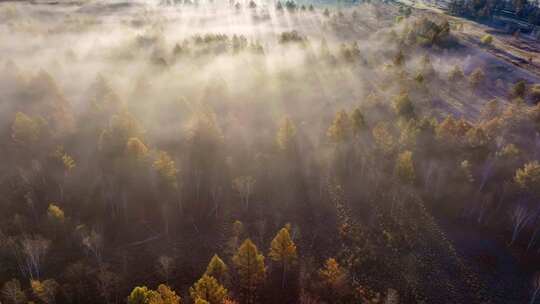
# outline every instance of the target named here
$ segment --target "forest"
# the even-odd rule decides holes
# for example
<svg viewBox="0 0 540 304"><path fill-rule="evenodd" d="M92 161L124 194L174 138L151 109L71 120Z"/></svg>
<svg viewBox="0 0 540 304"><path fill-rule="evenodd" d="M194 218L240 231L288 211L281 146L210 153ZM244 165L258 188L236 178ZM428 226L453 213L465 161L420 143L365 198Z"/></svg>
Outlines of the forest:
<svg viewBox="0 0 540 304"><path fill-rule="evenodd" d="M126 303L131 304L280 304L352 303L358 304L439 303L540 303L540 76L487 53L487 40L476 47L462 41L463 24L443 14L430 13L401 4L374 1L328 4L303 2L169 1L154 2L93 0L0 2L0 304Z"/></svg>

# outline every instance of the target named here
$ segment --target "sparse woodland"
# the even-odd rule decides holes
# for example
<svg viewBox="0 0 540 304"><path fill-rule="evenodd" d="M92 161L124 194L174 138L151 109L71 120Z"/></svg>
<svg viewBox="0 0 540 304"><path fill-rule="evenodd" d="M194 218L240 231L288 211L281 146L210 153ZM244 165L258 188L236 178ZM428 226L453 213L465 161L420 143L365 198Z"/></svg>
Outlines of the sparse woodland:
<svg viewBox="0 0 540 304"><path fill-rule="evenodd" d="M95 17L92 9L60 13L60 19L15 6L3 6L0 36L0 51L4 53L0 76L0 302L6 304L36 303L221 304L289 303L523 303L535 298L540 285L529 285L537 270L540 245L540 105L537 85L528 81L501 84L482 64L466 64L460 59L467 50L452 34L452 24L443 18L425 18L393 5L364 3L339 10L285 2L268 8L252 2L215 8L186 3L163 3L152 12L136 8ZM447 237L449 222L502 237L506 247L519 253L528 263L520 297L514 302L499 298L476 269L462 259L458 247ZM246 19L260 31L257 37L234 25L224 31L214 30L226 18ZM273 23L278 30L265 32L266 23ZM110 26L112 17L125 32ZM498 253L486 251L486 260Z"/></svg>

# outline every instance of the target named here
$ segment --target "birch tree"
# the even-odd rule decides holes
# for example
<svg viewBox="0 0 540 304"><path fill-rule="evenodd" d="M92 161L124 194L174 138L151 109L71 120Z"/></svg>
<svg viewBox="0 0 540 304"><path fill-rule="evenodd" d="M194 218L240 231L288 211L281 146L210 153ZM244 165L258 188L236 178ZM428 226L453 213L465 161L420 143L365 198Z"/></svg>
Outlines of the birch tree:
<svg viewBox="0 0 540 304"><path fill-rule="evenodd" d="M530 219L530 217L526 208L520 205L515 208L512 213L511 216L513 227L512 236L510 244L511 245L515 242L518 237L519 233L525 228L528 223Z"/></svg>

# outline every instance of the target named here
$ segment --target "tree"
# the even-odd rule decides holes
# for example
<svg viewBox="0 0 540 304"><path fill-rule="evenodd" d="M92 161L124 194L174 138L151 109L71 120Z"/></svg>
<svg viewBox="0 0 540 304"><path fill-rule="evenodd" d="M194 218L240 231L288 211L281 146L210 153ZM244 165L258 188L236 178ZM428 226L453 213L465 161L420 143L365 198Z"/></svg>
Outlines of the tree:
<svg viewBox="0 0 540 304"><path fill-rule="evenodd" d="M65 180L68 175L76 166L76 161L69 154L65 152L63 146L58 146L56 150L52 156L54 160L63 170L63 175L61 180L58 184L59 189L60 193L60 200L63 201L64 193L64 184Z"/></svg>
<svg viewBox="0 0 540 304"><path fill-rule="evenodd" d="M537 161L527 162L522 168L517 169L514 178L514 180L519 187L527 191L532 194L536 195L540 195L540 163Z"/></svg>
<svg viewBox="0 0 540 304"><path fill-rule="evenodd" d="M33 237L26 237L21 240L20 247L20 252L22 255L23 262L22 260L20 267L24 275L31 279L35 279L39 280L42 261L48 251L50 245L50 241L38 236Z"/></svg>
<svg viewBox="0 0 540 304"><path fill-rule="evenodd" d="M31 280L31 286L33 293L36 297L42 301L47 304L55 304L56 295L59 287L59 285L54 279L48 279L43 281L35 280Z"/></svg>
<svg viewBox="0 0 540 304"><path fill-rule="evenodd" d="M51 203L48 208L47 211L47 216L49 220L55 223L61 224L64 223L65 219L65 215L63 210L55 204Z"/></svg>
<svg viewBox="0 0 540 304"><path fill-rule="evenodd" d="M104 297L105 303L111 303L111 300L116 300L117 298L118 291L120 287L120 278L118 274L109 270L107 266L102 264L98 266L98 270L96 274L97 284L97 288L99 292L100 296Z"/></svg>
<svg viewBox="0 0 540 304"><path fill-rule="evenodd" d="M194 304L210 304L209 302L201 298L197 298L194 302Z"/></svg>
<svg viewBox="0 0 540 304"><path fill-rule="evenodd" d="M283 44L292 42L295 43L302 43L306 41L306 38L297 31L293 30L294 31L286 31L281 33L279 37L279 42Z"/></svg>
<svg viewBox="0 0 540 304"><path fill-rule="evenodd" d="M171 158L168 153L164 151L160 151L157 157L154 161L152 165L154 169L158 174L159 186L162 190L166 192L170 192L178 189L177 174L179 172L176 168L175 162ZM165 232L167 236L169 234L170 208L170 199L165 199L162 205L162 213Z"/></svg>
<svg viewBox="0 0 540 304"><path fill-rule="evenodd" d="M380 122L373 128L372 133L374 138L377 145L384 153L388 153L392 152L395 146L395 139L389 131L389 127L386 123Z"/></svg>
<svg viewBox="0 0 540 304"><path fill-rule="evenodd" d="M176 167L175 163L167 152L163 151L159 151L157 157L154 161L152 166L158 174L163 184L174 189L178 188L177 179L177 174L179 171Z"/></svg>
<svg viewBox="0 0 540 304"><path fill-rule="evenodd" d="M26 295L22 289L20 282L16 279L12 279L12 280L5 282L0 292L2 296L6 303L13 304L21 304L26 303L27 299Z"/></svg>
<svg viewBox="0 0 540 304"><path fill-rule="evenodd" d="M533 103L533 104L537 104L540 103L540 84L534 84L530 89L530 96Z"/></svg>
<svg viewBox="0 0 540 304"><path fill-rule="evenodd" d="M286 287L285 286L285 281L287 270L296 262L297 258L297 253L296 246L292 240L289 233L289 229L283 227L276 235L271 242L269 256L272 260L280 263L282 268L282 288Z"/></svg>
<svg viewBox="0 0 540 304"><path fill-rule="evenodd" d="M394 98L394 102L393 103L394 109L397 115L404 118L408 120L414 118L415 116L414 106L407 93L406 93L398 95Z"/></svg>
<svg viewBox="0 0 540 304"><path fill-rule="evenodd" d="M357 109L354 109L351 115L351 120L352 130L353 136L357 136L363 131L367 128L367 124L365 120L364 116L362 112L359 108L355 108Z"/></svg>
<svg viewBox="0 0 540 304"><path fill-rule="evenodd" d="M328 46L327 40L323 37L321 41L319 53L321 58L326 59L328 59L332 57L330 50Z"/></svg>
<svg viewBox="0 0 540 304"><path fill-rule="evenodd" d="M482 69L481 68L477 68L470 74L469 78L469 82L472 88L478 89L477 88L483 83L485 79L485 75Z"/></svg>
<svg viewBox="0 0 540 304"><path fill-rule="evenodd" d="M94 229L93 229L88 233L87 231L82 237L82 244L89 252L93 254L97 261L98 265L101 264L102 260L103 242L103 236Z"/></svg>
<svg viewBox="0 0 540 304"><path fill-rule="evenodd" d="M426 77L428 79L432 79L430 78L436 77L436 72L434 68L432 63L431 58L428 54L426 54L422 57L421 64L421 71L422 75Z"/></svg>
<svg viewBox="0 0 540 304"><path fill-rule="evenodd" d="M330 10L329 12L328 8L325 8L323 12L323 15L328 18L329 16L330 18Z"/></svg>
<svg viewBox="0 0 540 304"><path fill-rule="evenodd" d="M481 39L481 44L485 46L491 46L491 45L493 41L493 36L488 34L484 35Z"/></svg>
<svg viewBox="0 0 540 304"><path fill-rule="evenodd" d="M266 278L266 269L264 261L264 256L260 254L255 244L250 239L246 239L239 248L237 252L233 257L233 262L236 268L237 273L239 277L241 290L244 300L243 302L248 304L255 303L256 295L256 291Z"/></svg>
<svg viewBox="0 0 540 304"><path fill-rule="evenodd" d="M157 269L158 273L162 276L166 283L167 282L168 282L170 275L174 268L174 259L168 256L163 255L158 258L157 265Z"/></svg>
<svg viewBox="0 0 540 304"><path fill-rule="evenodd" d="M168 286L164 284L160 284L155 292L151 292L149 298L148 304L180 304L181 302L181 297L177 295L175 291L173 290Z"/></svg>
<svg viewBox="0 0 540 304"><path fill-rule="evenodd" d="M538 294L540 291L540 273L535 273L533 276L532 285L533 288L533 292L529 304L534 304Z"/></svg>
<svg viewBox="0 0 540 304"><path fill-rule="evenodd" d="M399 295L397 291L398 290L393 289L389 288L391 289L388 289L384 302L384 304L399 304Z"/></svg>
<svg viewBox="0 0 540 304"><path fill-rule="evenodd" d="M130 294L127 299L127 303L130 304L148 304L150 303L150 299L153 295L153 291L149 289L145 286L138 286L134 288Z"/></svg>
<svg viewBox="0 0 540 304"><path fill-rule="evenodd" d="M465 78L463 71L458 65L455 65L450 71L448 77L449 80L453 83L459 82Z"/></svg>
<svg viewBox="0 0 540 304"><path fill-rule="evenodd" d="M514 84L514 85L511 90L510 94L512 98L520 98L524 99L526 94L527 87L526 86L526 82L523 80L521 80Z"/></svg>
<svg viewBox="0 0 540 304"><path fill-rule="evenodd" d="M68 154L65 152L62 146L58 146L54 154L54 158L60 162L64 169L64 171L66 175L76 167L76 163L74 159Z"/></svg>
<svg viewBox="0 0 540 304"><path fill-rule="evenodd" d="M511 218L513 226L512 238L511 239L510 245L511 245L516 241L518 237L520 232L526 227L531 218L527 209L520 205L516 207L515 207L512 212L511 214Z"/></svg>
<svg viewBox="0 0 540 304"><path fill-rule="evenodd" d="M43 127L47 123L41 118L32 118L25 114L21 112L17 112L14 121L12 125L12 138L14 141L22 146L27 146L36 143L41 136Z"/></svg>
<svg viewBox="0 0 540 304"><path fill-rule="evenodd" d="M134 160L143 160L147 157L148 153L148 149L144 143L138 138L134 137L130 137L132 138L129 138L126 144L126 150L125 148L126 155L130 158Z"/></svg>
<svg viewBox="0 0 540 304"><path fill-rule="evenodd" d="M466 181L470 183L474 182L474 178L471 171L471 165L469 161L467 160L465 160L461 162L459 169L459 173L465 180Z"/></svg>
<svg viewBox="0 0 540 304"><path fill-rule="evenodd" d="M281 150L286 151L291 150L294 146L296 135L296 128L293 122L289 118L285 118L282 122L278 130L277 134L276 139L278 146Z"/></svg>
<svg viewBox="0 0 540 304"><path fill-rule="evenodd" d="M221 285L218 282L214 277L204 274L189 290L190 295L194 302L198 299L206 300L209 304L222 304L223 300L227 297L228 291Z"/></svg>
<svg viewBox="0 0 540 304"><path fill-rule="evenodd" d="M507 160L511 160L517 158L520 154L521 153L519 149L513 144L507 144L498 151L497 150L496 156Z"/></svg>
<svg viewBox="0 0 540 304"><path fill-rule="evenodd" d="M512 5L517 15L519 16L529 4L528 5L528 0L512 0Z"/></svg>
<svg viewBox="0 0 540 304"><path fill-rule="evenodd" d="M98 142L98 149L107 156L116 157L123 155L129 156L130 152L134 152L136 158L138 153L142 154L147 152L146 147L139 138L144 133L138 121L128 112L125 111L118 114L112 115L109 120L109 126L101 132ZM127 144L130 139L132 139L130 144Z"/></svg>
<svg viewBox="0 0 540 304"><path fill-rule="evenodd" d="M336 115L332 124L329 128L327 132L328 137L335 143L341 143L345 142L350 138L352 129L351 122L347 113L343 109L336 114Z"/></svg>
<svg viewBox="0 0 540 304"><path fill-rule="evenodd" d="M227 266L220 257L216 254L211 258L211 259L208 265L204 274L215 278L219 282L223 284L225 280L228 276L228 268Z"/></svg>
<svg viewBox="0 0 540 304"><path fill-rule="evenodd" d="M346 281L346 273L344 270L334 258L328 258L325 262L324 267L318 271L318 275L321 280L324 290L328 292L328 298L335 299L335 297L343 292L345 287ZM323 295L325 292L323 291Z"/></svg>
<svg viewBox="0 0 540 304"><path fill-rule="evenodd" d="M403 65L405 61L405 57L402 51L400 49L397 54L394 56L393 61L394 65L399 67Z"/></svg>
<svg viewBox="0 0 540 304"><path fill-rule="evenodd" d="M234 255L237 251L240 244L241 234L242 236L243 230L243 224L241 221L237 220L232 224L232 235L228 242L227 243L227 253L231 255Z"/></svg>
<svg viewBox="0 0 540 304"><path fill-rule="evenodd" d="M429 18L424 17L415 21L415 22L411 31L411 42L427 46L440 45L447 41L447 40L450 35L450 25L447 19L442 21L443 22L438 23L434 21Z"/></svg>
<svg viewBox="0 0 540 304"><path fill-rule="evenodd" d="M412 151L404 151L398 155L395 167L395 171L397 176L401 182L408 184L413 183L415 179L415 174L413 161L412 156Z"/></svg>
<svg viewBox="0 0 540 304"><path fill-rule="evenodd" d="M247 211L248 207L249 209L249 201L252 194L255 183L255 179L253 177L249 176L242 176L235 178L233 181L233 187L240 195L243 202Z"/></svg>
<svg viewBox="0 0 540 304"><path fill-rule="evenodd" d="M286 7L288 11L295 11L297 8L297 6L295 2L291 0L287 0L285 3L285 7Z"/></svg>

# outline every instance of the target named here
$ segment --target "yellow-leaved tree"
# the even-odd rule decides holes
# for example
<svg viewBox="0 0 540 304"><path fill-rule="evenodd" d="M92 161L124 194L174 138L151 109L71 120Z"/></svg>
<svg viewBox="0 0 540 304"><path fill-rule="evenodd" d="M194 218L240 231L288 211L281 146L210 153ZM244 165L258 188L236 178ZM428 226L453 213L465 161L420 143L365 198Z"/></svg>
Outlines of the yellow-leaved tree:
<svg viewBox="0 0 540 304"><path fill-rule="evenodd" d="M286 287L285 286L286 275L291 266L296 263L297 257L297 250L296 246L290 236L289 230L285 227L279 231L271 242L269 257L274 261L280 263L282 270L282 288Z"/></svg>
<svg viewBox="0 0 540 304"><path fill-rule="evenodd" d="M415 174L413 160L411 151L404 151L398 155L398 157L396 161L395 170L397 176L401 182L410 184L414 182L415 178Z"/></svg>
<svg viewBox="0 0 540 304"><path fill-rule="evenodd" d="M217 304L221 304L228 295L227 289L222 286L214 277L204 274L189 290L190 296L196 304L198 299L206 301L201 303Z"/></svg>
<svg viewBox="0 0 540 304"><path fill-rule="evenodd" d="M347 276L345 271L334 258L328 258L323 267L318 272L323 288L322 294L325 298L334 299L346 291L346 278Z"/></svg>
<svg viewBox="0 0 540 304"><path fill-rule="evenodd" d="M160 284L156 290L152 290L144 286L139 286L134 288L130 294L127 299L127 304L181 304L181 297L177 295L175 291L168 286L164 284Z"/></svg>
<svg viewBox="0 0 540 304"><path fill-rule="evenodd" d="M282 122L279 128L276 136L276 140L279 148L284 151L289 151L294 148L294 143L296 136L296 127L292 121L288 118L285 118Z"/></svg>
<svg viewBox="0 0 540 304"><path fill-rule="evenodd" d="M257 294L256 293L258 289L266 279L266 269L264 261L264 256L260 254L255 244L250 239L246 239L239 248L237 252L233 257L233 261L239 278L242 297L242 303L255 303Z"/></svg>
<svg viewBox="0 0 540 304"><path fill-rule="evenodd" d="M340 143L345 142L349 139L351 135L352 127L351 120L345 110L340 110L336 115L332 123L327 132L328 137L335 143Z"/></svg>
<svg viewBox="0 0 540 304"><path fill-rule="evenodd" d="M148 304L181 304L181 297L177 295L175 291L173 290L168 286L164 284L160 284L157 289L157 290L152 292L150 295Z"/></svg>
<svg viewBox="0 0 540 304"><path fill-rule="evenodd" d="M211 276L215 278L222 284L225 282L228 276L228 268L227 266L221 258L216 254L211 258L211 259L206 269L205 275Z"/></svg>

